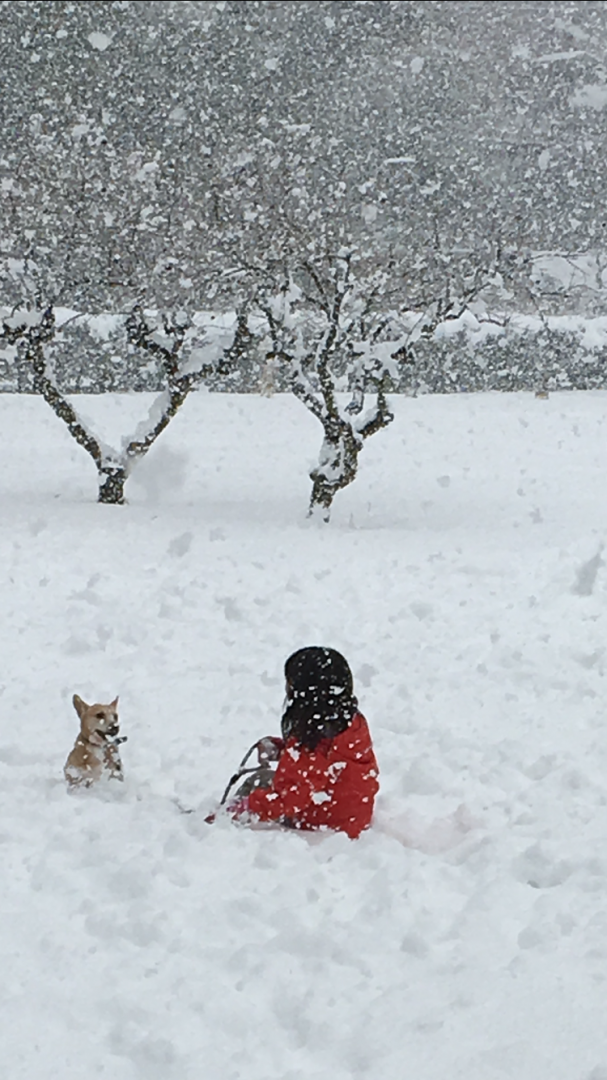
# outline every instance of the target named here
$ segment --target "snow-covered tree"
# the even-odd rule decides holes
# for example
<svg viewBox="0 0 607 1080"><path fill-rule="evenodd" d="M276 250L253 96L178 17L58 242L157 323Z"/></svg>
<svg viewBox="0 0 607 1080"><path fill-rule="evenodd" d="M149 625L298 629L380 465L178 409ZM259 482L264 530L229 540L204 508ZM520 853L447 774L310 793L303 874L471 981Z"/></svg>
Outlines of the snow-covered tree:
<svg viewBox="0 0 607 1080"><path fill-rule="evenodd" d="M336 492L353 482L357 474L359 455L366 439L393 421L386 394L398 377L398 365L407 359L403 329L396 314L388 309L387 274L378 270L371 280L359 281L355 275L356 253L344 251L321 261L309 258L293 265L263 272L257 290L257 306L264 320L257 328L258 346L265 361L277 366L277 377L319 421L324 433L318 464L311 473L312 485L309 514L320 513L327 521Z"/></svg>
<svg viewBox="0 0 607 1080"><path fill-rule="evenodd" d="M413 279L416 288L410 288L401 263L397 268L389 257L379 263L353 248L315 250L313 242L304 235L284 235L285 259L248 270L256 286L254 305L262 317L251 321L266 380L269 374L274 384L293 393L319 421L324 431L318 463L311 472L312 488L309 511L328 520L335 495L356 479L360 454L366 440L393 421L387 395L410 382L408 372L416 360L416 343L430 338L439 327L458 320L473 307L484 309L483 293L502 286L502 276L497 268L500 251L492 251L489 244L473 270L466 274L466 260L441 262L439 245L427 264L436 274ZM302 255L296 257L297 239Z"/></svg>
<svg viewBox="0 0 607 1080"><path fill-rule="evenodd" d="M139 305L121 319L125 335L125 346L153 357L159 366L163 389L154 399L146 417L132 434L123 438L120 449L106 445L95 433L60 387L56 374L55 358L59 340L67 325L80 318L79 313L71 313L60 324L53 303L44 303L44 297L36 287L35 270L29 265L10 266L12 280L18 279L27 298L26 303L1 311L0 346L22 350L25 361L31 368L34 391L40 394L66 426L73 437L93 459L98 475L98 502L120 504L125 501L124 486L136 463L145 455L179 410L192 390L213 373L229 371L248 347L250 337L246 311L242 310L223 320L192 319L182 310L170 315L145 311Z"/></svg>

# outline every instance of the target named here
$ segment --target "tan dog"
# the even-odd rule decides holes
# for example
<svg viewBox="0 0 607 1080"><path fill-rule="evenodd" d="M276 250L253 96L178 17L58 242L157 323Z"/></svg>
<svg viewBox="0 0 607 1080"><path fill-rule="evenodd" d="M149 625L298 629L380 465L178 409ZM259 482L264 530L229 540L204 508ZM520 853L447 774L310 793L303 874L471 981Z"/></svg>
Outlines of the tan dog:
<svg viewBox="0 0 607 1080"><path fill-rule="evenodd" d="M108 705L99 704L87 705L76 693L73 698L73 705L80 719L81 729L64 768L64 775L70 787L83 786L87 787L103 777L123 780L123 771L118 747L120 743L126 741L126 737L119 738L119 721L117 711L118 697Z"/></svg>

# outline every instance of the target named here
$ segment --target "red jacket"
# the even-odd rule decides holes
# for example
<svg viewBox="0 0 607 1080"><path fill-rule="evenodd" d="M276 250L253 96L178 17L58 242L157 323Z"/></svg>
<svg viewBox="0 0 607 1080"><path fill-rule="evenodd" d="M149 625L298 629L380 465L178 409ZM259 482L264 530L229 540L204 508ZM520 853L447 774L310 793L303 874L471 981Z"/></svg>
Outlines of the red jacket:
<svg viewBox="0 0 607 1080"><path fill-rule="evenodd" d="M312 750L298 746L293 738L287 741L281 754L271 788L253 790L248 797L248 810L262 821L284 821L298 828L307 829L328 828L345 832L353 839L370 825L375 795L379 789L377 764L366 719L357 712L348 728L333 739L324 739Z"/></svg>

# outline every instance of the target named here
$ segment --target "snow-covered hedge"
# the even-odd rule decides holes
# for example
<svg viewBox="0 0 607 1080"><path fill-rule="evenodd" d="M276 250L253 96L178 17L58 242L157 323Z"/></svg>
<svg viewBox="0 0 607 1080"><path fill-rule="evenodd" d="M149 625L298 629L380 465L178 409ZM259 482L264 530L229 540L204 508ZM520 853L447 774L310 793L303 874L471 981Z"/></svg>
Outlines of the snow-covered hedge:
<svg viewBox="0 0 607 1080"><path fill-rule="evenodd" d="M418 316L410 316L412 363L402 366L392 392L409 394L551 389L595 389L607 386L607 317L554 316L542 318L524 315L508 317L466 314L441 324L426 336ZM105 315L71 318L67 311L59 321L65 324L56 352L55 369L58 383L65 392L158 391L162 382L157 364L125 347L124 326L125 316ZM287 390L287 381L278 364L273 364L270 374L258 355L243 356L234 370L210 376L206 384L210 390L254 393ZM13 345L0 349L0 392L33 392L32 369ZM221 322L226 316L206 315L199 318Z"/></svg>
<svg viewBox="0 0 607 1080"><path fill-rule="evenodd" d="M508 319L482 317L478 319L468 311L458 319L442 324L427 338L421 333L413 346L415 362L403 370L398 390L408 393L449 393L456 392L576 389L593 389L607 386L607 317L586 318L570 316L547 317L513 316Z"/></svg>

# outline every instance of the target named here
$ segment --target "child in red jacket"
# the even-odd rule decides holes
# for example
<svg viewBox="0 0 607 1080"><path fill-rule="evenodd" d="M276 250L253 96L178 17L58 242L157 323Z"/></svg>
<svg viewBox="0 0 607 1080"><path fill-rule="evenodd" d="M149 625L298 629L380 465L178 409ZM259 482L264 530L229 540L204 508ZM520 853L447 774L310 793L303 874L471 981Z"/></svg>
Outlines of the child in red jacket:
<svg viewBox="0 0 607 1080"><path fill-rule="evenodd" d="M342 831L354 839L370 825L375 795L378 790L378 768L366 720L359 711L350 669L344 657L334 649L320 647L309 647L298 650L286 661L285 669L287 698L281 724L283 739L268 738L263 740L265 759L272 755L278 762L269 787L258 787L232 805L231 812L238 818L252 817L264 822L276 822L285 826L304 830L329 829Z"/></svg>

